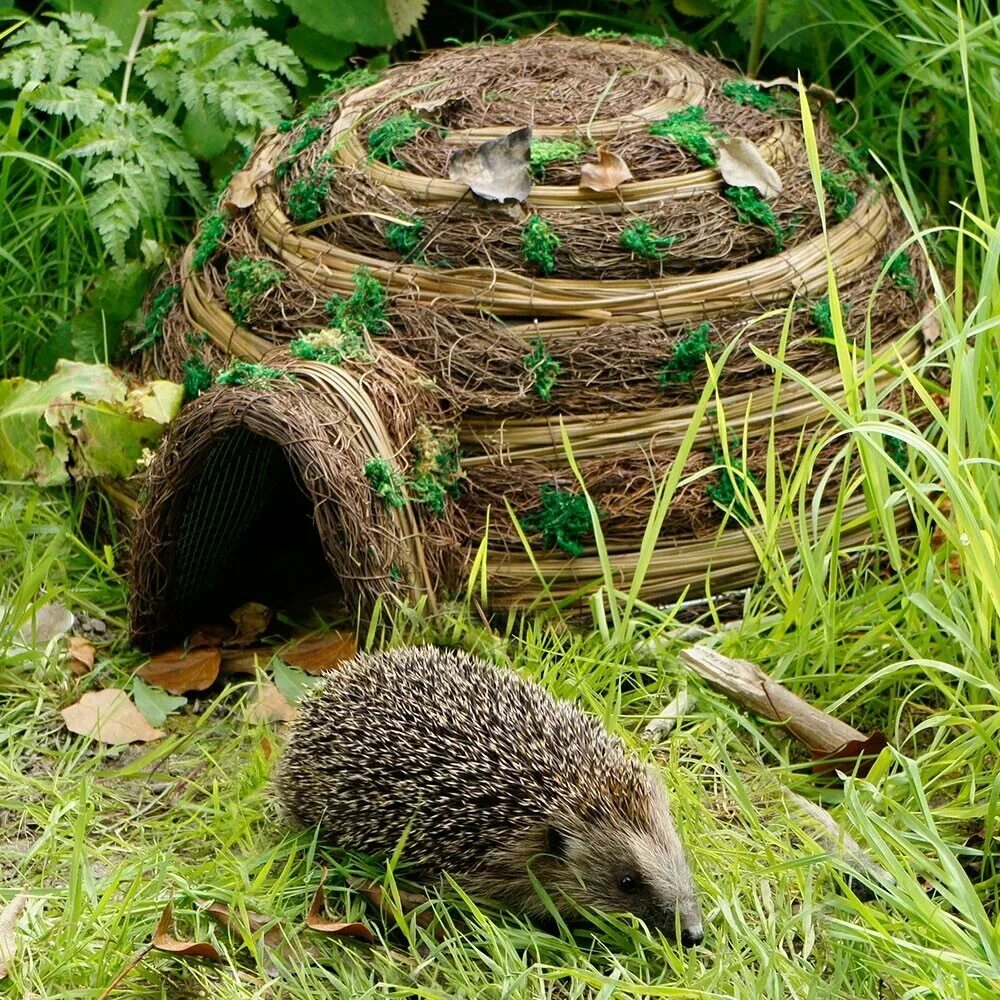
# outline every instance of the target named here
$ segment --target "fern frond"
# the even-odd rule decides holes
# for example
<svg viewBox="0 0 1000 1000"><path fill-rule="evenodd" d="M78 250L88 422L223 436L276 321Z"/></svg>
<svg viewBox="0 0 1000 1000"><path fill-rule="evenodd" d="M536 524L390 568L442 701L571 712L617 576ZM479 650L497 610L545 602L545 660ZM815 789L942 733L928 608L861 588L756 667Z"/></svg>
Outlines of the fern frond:
<svg viewBox="0 0 1000 1000"><path fill-rule="evenodd" d="M42 83L25 91L26 101L48 114L59 115L70 121L78 121L85 125L96 121L107 109L107 101L97 89L90 85L74 86L49 83Z"/></svg>
<svg viewBox="0 0 1000 1000"><path fill-rule="evenodd" d="M8 51L0 60L0 79L8 80L13 87L20 89L33 82L65 85L75 81L96 85L103 81L121 62L122 43L113 32L99 24L90 13L55 14L49 24L27 23L8 41Z"/></svg>

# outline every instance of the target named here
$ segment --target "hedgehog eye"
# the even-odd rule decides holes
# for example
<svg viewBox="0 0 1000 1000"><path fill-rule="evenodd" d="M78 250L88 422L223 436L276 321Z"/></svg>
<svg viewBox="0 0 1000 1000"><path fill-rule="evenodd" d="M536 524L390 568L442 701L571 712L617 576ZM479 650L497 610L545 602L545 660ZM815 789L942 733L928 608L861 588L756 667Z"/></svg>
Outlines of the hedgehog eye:
<svg viewBox="0 0 1000 1000"><path fill-rule="evenodd" d="M627 895L634 895L641 889L641 879L639 875L634 873L628 873L621 876L619 880L619 887L622 892Z"/></svg>

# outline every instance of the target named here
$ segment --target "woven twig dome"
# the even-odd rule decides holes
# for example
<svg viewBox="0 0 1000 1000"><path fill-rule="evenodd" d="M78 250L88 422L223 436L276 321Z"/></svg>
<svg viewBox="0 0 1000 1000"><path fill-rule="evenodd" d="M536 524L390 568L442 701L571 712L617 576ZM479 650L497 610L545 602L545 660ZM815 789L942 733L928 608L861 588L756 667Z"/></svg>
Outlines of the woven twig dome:
<svg viewBox="0 0 1000 1000"><path fill-rule="evenodd" d="M133 625L140 642L183 616L175 581L191 576L190 547L176 533L182 516L194 531L190 498L210 493L204 478L218 475L215 446L238 432L275 441L287 457L292 479L312 498L319 542L349 598L366 606L384 590L430 594L459 587L488 527L489 600L499 605L572 595L602 574L565 449L568 440L601 521L612 569L624 586L635 569L656 488L698 412L702 414L685 471L719 470L685 482L667 513L642 594L648 600L749 582L757 574L761 545L794 550L792 535L757 540L741 515L741 486L764 473L769 451L786 471L828 414L814 394L786 377L775 392L775 356L837 401L846 395L825 299L832 262L858 366L897 408L907 402L892 391L898 363L918 357L927 274L904 247L905 224L851 147L816 120L826 197L826 234L814 192L795 90L747 82L722 64L667 41L548 36L440 51L382 74L350 78L298 117L265 134L169 278L160 302L178 301L156 330L146 363L161 375L189 380L230 366L234 358L260 362L282 377L224 378L184 411L150 470L133 551ZM451 155L530 126L532 187L525 203L486 201L448 177ZM779 174L780 195L726 184L719 167L720 150L741 139ZM632 178L605 192L581 187L581 167L609 154L620 156ZM865 538L861 505L846 512L844 543ZM696 406L713 367L717 397L709 408ZM819 490L825 462L841 460L831 447L812 478ZM454 468L448 428L457 436L462 476ZM527 553L510 511L537 550ZM831 516L820 497L818 526Z"/></svg>

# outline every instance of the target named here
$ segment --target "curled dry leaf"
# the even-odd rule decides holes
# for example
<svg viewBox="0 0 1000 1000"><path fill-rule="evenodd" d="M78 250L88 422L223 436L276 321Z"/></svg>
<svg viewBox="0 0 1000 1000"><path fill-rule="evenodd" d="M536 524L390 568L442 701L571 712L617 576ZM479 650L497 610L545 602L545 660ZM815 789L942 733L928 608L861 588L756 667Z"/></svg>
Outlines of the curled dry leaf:
<svg viewBox="0 0 1000 1000"><path fill-rule="evenodd" d="M229 641L232 645L243 646L249 645L266 631L273 617L273 610L258 602L249 602L232 611L230 617L236 628L236 632Z"/></svg>
<svg viewBox="0 0 1000 1000"><path fill-rule="evenodd" d="M261 687L256 700L248 708L245 716L248 722L254 723L269 722L291 722L297 717L297 710L285 697L272 682L265 682Z"/></svg>
<svg viewBox="0 0 1000 1000"><path fill-rule="evenodd" d="M853 773L862 778L867 775L879 753L888 745L887 737L878 730L863 739L847 741L842 746L830 751L811 751L813 773L832 775L839 771Z"/></svg>
<svg viewBox="0 0 1000 1000"><path fill-rule="evenodd" d="M277 653L284 662L312 674L321 673L335 668L355 655L356 651L356 641L353 633L343 632L331 632L324 635L306 639L282 648Z"/></svg>
<svg viewBox="0 0 1000 1000"><path fill-rule="evenodd" d="M73 636L69 638L68 649L69 665L73 674L79 676L86 674L93 669L95 660L96 650L92 643L82 637Z"/></svg>
<svg viewBox="0 0 1000 1000"><path fill-rule="evenodd" d="M839 97L836 92L819 84L811 83L806 88L806 94L820 105L831 103L838 104L848 102L847 98ZM754 79L746 81L764 89L770 89L776 87L788 87L799 90L799 83L787 76L781 76L767 81Z"/></svg>
<svg viewBox="0 0 1000 1000"><path fill-rule="evenodd" d="M594 163L587 162L582 164L579 188L600 192L604 192L613 190L633 179L630 169L620 156L602 147L598 151L598 161Z"/></svg>
<svg viewBox="0 0 1000 1000"><path fill-rule="evenodd" d="M0 914L0 980L4 979L8 974L15 956L17 943L16 932L17 922L26 905L28 897L23 891L10 901Z"/></svg>
<svg viewBox="0 0 1000 1000"><path fill-rule="evenodd" d="M727 184L736 187L753 187L765 198L774 198L781 194L783 187L781 179L776 170L766 162L755 144L742 137L732 137L719 140L717 144L718 158L718 170Z"/></svg>
<svg viewBox="0 0 1000 1000"><path fill-rule="evenodd" d="M393 912L392 904L386 897L385 890L376 883L359 879L351 879L349 883L351 888L360 893L383 913L390 917ZM402 890L397 890L401 910L406 914L430 902L427 897L419 893ZM415 918L418 925L424 928L430 927L434 922L434 914L427 908L421 911ZM435 930L435 935L439 941L444 938L444 929L438 925Z"/></svg>
<svg viewBox="0 0 1000 1000"><path fill-rule="evenodd" d="M150 684L163 689L175 695L204 690L211 686L219 675L221 661L221 655L218 649L202 648L194 650L174 649L154 657L138 671L138 675Z"/></svg>
<svg viewBox="0 0 1000 1000"><path fill-rule="evenodd" d="M201 901L195 905L228 928L235 928L238 932L243 926L243 916L252 935L257 936L265 956L266 972L273 978L281 974L271 959L271 955L285 955L287 965L287 942L275 918L251 911L235 912L225 903ZM263 933L258 933L269 925L273 925Z"/></svg>
<svg viewBox="0 0 1000 1000"><path fill-rule="evenodd" d="M364 923L331 921L324 916L325 897L322 882L317 888L306 918L306 923L309 928L328 935L351 937L369 943L374 943L374 934Z"/></svg>
<svg viewBox="0 0 1000 1000"><path fill-rule="evenodd" d="M185 956L197 957L215 960L221 960L221 955L213 945L207 942L197 942L180 940L173 937L170 932L173 920L172 902L167 902L151 941L152 947L158 950Z"/></svg>
<svg viewBox="0 0 1000 1000"><path fill-rule="evenodd" d="M87 693L76 703L61 711L67 729L76 734L86 736L111 745L153 741L164 737L162 731L151 726L123 689L110 688Z"/></svg>
<svg viewBox="0 0 1000 1000"><path fill-rule="evenodd" d="M241 926L243 913L237 913L235 917L228 904L218 902L200 901L196 903L198 909L202 910L227 927ZM246 921L252 933L256 933L269 924L273 923L275 918L251 911L245 911ZM273 935L272 942L280 941L280 935L276 927L264 935L265 940Z"/></svg>
<svg viewBox="0 0 1000 1000"><path fill-rule="evenodd" d="M234 174L222 199L223 208L245 209L251 207L257 200L259 190L270 178L274 169L274 162L271 157L259 156L247 168Z"/></svg>
<svg viewBox="0 0 1000 1000"><path fill-rule="evenodd" d="M525 127L500 138L488 140L476 147L458 150L451 157L448 164L448 175L451 180L465 184L478 196L488 200L503 202L512 199L520 203L527 199L531 188L530 159L531 127Z"/></svg>

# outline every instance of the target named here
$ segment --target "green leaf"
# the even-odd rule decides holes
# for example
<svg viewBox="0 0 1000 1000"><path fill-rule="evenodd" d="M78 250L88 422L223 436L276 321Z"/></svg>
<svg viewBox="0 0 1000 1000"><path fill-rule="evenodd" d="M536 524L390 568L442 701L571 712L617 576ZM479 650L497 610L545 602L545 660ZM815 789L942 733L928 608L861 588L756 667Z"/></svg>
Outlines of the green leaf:
<svg viewBox="0 0 1000 1000"><path fill-rule="evenodd" d="M270 665L275 685L284 697L293 705L298 704L315 688L322 683L322 678L313 676L300 669L290 666L276 656L272 660Z"/></svg>
<svg viewBox="0 0 1000 1000"><path fill-rule="evenodd" d="M122 322L132 317L140 307L149 283L150 272L138 261L130 261L125 264L111 268L98 277L90 294L90 303L111 321Z"/></svg>
<svg viewBox="0 0 1000 1000"><path fill-rule="evenodd" d="M95 15L99 23L112 30L122 42L127 44L131 42L138 24L139 15L142 10L150 5L148 0L97 0ZM76 9L81 9L80 3L75 3Z"/></svg>
<svg viewBox="0 0 1000 1000"><path fill-rule="evenodd" d="M42 383L20 378L0 381L0 469L7 477L33 480L43 486L69 482L71 478L131 475L144 449L154 445L181 406L183 387L168 382L152 383L130 392L126 383L107 366L60 360L50 378Z"/></svg>
<svg viewBox="0 0 1000 1000"><path fill-rule="evenodd" d="M165 723L168 716L173 715L187 704L187 698L182 696L174 696L163 690L148 684L140 677L135 675L131 683L131 691L134 703L140 712L152 726L159 728Z"/></svg>
<svg viewBox="0 0 1000 1000"><path fill-rule="evenodd" d="M287 32L286 41L299 58L316 69L324 71L334 71L343 67L348 57L354 52L355 46L354 41L334 39L311 28L304 23L300 23Z"/></svg>
<svg viewBox="0 0 1000 1000"><path fill-rule="evenodd" d="M233 131L221 124L215 116L206 112L204 106L197 106L187 111L181 129L188 150L201 159L211 160L223 153L235 137Z"/></svg>
<svg viewBox="0 0 1000 1000"><path fill-rule="evenodd" d="M673 5L679 13L689 16L703 18L711 17L717 14L720 10L722 6L717 0L673 0Z"/></svg>
<svg viewBox="0 0 1000 1000"><path fill-rule="evenodd" d="M333 38L375 47L386 47L392 45L397 38L387 7L386 0L288 0L288 5L304 24L319 33Z"/></svg>
<svg viewBox="0 0 1000 1000"><path fill-rule="evenodd" d="M108 360L116 354L121 338L121 323L107 316L94 307L77 313L69 321L73 360L89 362L99 362Z"/></svg>

